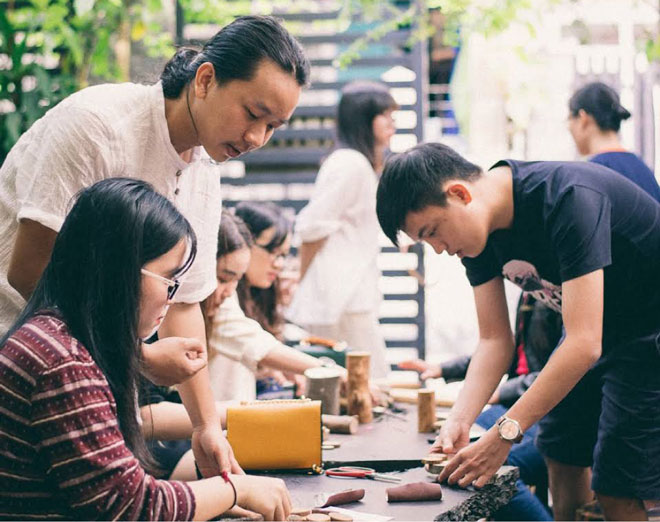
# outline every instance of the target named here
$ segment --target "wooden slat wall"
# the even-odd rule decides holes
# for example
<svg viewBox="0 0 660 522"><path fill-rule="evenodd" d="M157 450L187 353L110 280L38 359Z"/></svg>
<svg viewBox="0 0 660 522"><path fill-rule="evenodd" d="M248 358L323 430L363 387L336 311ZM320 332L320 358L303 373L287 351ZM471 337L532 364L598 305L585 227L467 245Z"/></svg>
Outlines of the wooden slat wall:
<svg viewBox="0 0 660 522"><path fill-rule="evenodd" d="M405 68L405 74L393 77L386 74L387 83L402 108L397 115L397 133L392 145L398 141L401 150L422 140L424 115L428 114L426 43L419 43L409 48L411 28L401 28L390 33L371 47L346 69L340 71L335 65L337 57L350 43L366 34L364 21L356 18L345 32L322 34L313 30L315 22L333 21L340 15L336 5L323 8L328 2L317 1L318 12L276 13L291 29L305 48L312 64L312 84L305 93L287 128L277 130L268 145L243 157L245 176L223 178L223 199L229 206L240 200L269 200L290 208L292 213L298 212L308 201L320 163L334 145L334 120L339 93L345 84L354 79L384 80L381 74L393 68ZM424 270L422 248L415 247L407 254L399 253L382 234L382 248L379 264L382 270L381 287L385 297L380 319L386 339L389 359L393 362L409 356L425 357L424 289L409 271L414 270L423 277ZM187 43L187 34L203 40L199 28L184 24L179 21L181 43ZM297 33L294 27L304 29Z"/></svg>

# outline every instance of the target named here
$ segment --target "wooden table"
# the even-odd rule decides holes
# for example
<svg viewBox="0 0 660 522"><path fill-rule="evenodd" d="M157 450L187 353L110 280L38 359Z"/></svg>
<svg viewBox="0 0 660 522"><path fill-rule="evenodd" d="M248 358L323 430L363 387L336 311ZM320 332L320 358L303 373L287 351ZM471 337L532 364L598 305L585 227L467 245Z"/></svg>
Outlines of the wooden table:
<svg viewBox="0 0 660 522"><path fill-rule="evenodd" d="M490 484L480 490L443 486L443 500L438 502L422 502L386 503L385 489L397 484L361 479L341 479L324 476L292 475L288 474L276 475L286 481L295 507L313 507L321 504L318 494L331 494L347 489L362 488L366 490L365 498L359 502L341 507L357 511L394 517L395 520L474 520L487 517L509 501L515 491L515 483L518 477L518 468L506 466L501 468ZM428 454L434 434L421 434L417 432L417 421L416 408L410 405L404 413L383 416L370 424L361 425L356 435L332 434L328 439L342 444L339 448L323 451L325 468L343 465L352 465L370 467L380 472L390 472L402 478L401 484L424 481L432 481L434 477L428 474L421 465L421 458Z"/></svg>

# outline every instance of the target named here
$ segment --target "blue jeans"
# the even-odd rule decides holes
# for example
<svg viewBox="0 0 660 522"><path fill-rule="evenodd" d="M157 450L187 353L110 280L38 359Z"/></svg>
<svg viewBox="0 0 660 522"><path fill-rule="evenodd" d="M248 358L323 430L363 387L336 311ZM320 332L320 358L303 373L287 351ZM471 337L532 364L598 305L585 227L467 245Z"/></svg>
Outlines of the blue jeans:
<svg viewBox="0 0 660 522"><path fill-rule="evenodd" d="M532 493L526 484L534 484L541 493L547 492L548 483L547 472L544 460L534 445L534 440L538 426L534 425L526 431L521 442L514 445L507 459L506 464L519 467L520 473L520 478L517 482L517 491L508 504L499 509L493 516L495 520L523 520L549 521L554 520L548 509L540 499ZM477 418L476 423L487 430L494 425L498 418L507 411L502 405L494 405L484 412Z"/></svg>

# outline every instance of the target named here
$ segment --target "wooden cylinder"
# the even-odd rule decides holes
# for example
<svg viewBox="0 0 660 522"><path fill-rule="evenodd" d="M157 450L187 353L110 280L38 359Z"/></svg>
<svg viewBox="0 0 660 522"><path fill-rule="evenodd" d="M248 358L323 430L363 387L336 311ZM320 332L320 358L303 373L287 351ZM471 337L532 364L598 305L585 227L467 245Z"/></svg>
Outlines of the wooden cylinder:
<svg viewBox="0 0 660 522"><path fill-rule="evenodd" d="M326 367L316 367L307 369L304 373L306 380L306 396L313 400L322 400L322 414L338 415L340 411L340 406L339 402L340 394L340 377L341 373L338 368Z"/></svg>
<svg viewBox="0 0 660 522"><path fill-rule="evenodd" d="M322 415L322 424L330 429L331 433L354 434L357 432L358 426L358 418L354 416L324 415Z"/></svg>
<svg viewBox="0 0 660 522"><path fill-rule="evenodd" d="M420 389L418 392L418 432L423 433L434 432L434 424L436 420L435 399L435 393L433 390L425 389Z"/></svg>
<svg viewBox="0 0 660 522"><path fill-rule="evenodd" d="M346 354L346 367L348 371L347 398L349 415L357 415L360 423L367 423L371 422L373 418L371 394L369 388L369 376L370 352L350 352Z"/></svg>

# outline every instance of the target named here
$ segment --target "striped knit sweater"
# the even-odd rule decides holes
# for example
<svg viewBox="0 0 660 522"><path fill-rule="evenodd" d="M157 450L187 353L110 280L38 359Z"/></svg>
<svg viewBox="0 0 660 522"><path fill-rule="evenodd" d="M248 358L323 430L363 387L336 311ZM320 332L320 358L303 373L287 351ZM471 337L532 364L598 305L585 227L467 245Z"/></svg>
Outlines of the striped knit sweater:
<svg viewBox="0 0 660 522"><path fill-rule="evenodd" d="M34 317L15 332L0 350L0 519L93 519L191 520L195 510L195 500L188 485L180 482L158 480L147 474L127 447L118 426L116 404L106 379L87 351L69 332L65 324L54 314L45 313Z"/></svg>

